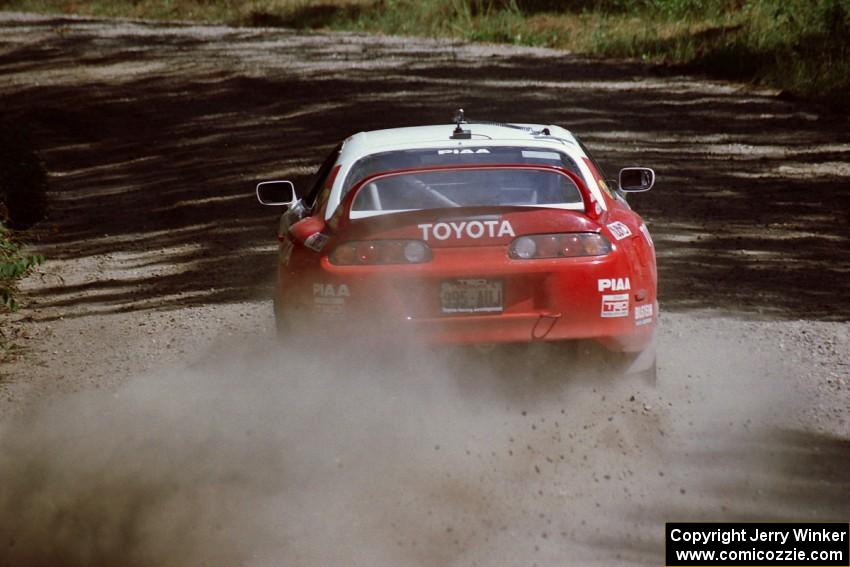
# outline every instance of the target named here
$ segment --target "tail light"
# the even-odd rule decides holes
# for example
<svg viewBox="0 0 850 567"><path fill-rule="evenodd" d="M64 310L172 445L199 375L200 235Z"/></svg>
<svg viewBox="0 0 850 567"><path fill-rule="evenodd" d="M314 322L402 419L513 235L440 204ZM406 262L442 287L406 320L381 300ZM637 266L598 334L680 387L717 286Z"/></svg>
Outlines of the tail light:
<svg viewBox="0 0 850 567"><path fill-rule="evenodd" d="M525 259L558 258L592 256L600 256L608 254L611 250L611 244L605 236L597 233L569 233L567 234L551 234L522 236L516 239L510 244L508 252L509 256L514 259Z"/></svg>
<svg viewBox="0 0 850 567"><path fill-rule="evenodd" d="M429 262L432 257L431 249L425 242L417 240L374 240L372 241L355 241L343 243L332 251L329 257L330 262L335 265L367 265L390 264L413 264Z"/></svg>

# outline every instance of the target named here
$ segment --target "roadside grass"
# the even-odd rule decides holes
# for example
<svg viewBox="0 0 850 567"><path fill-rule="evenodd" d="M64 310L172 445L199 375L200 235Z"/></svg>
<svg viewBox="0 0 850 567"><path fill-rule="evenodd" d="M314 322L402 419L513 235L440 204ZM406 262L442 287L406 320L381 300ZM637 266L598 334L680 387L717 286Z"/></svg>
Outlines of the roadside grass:
<svg viewBox="0 0 850 567"><path fill-rule="evenodd" d="M37 266L44 262L43 256L26 254L22 251L19 243L10 231L0 223L0 305L5 310L14 311L17 307L15 296L17 280L25 276Z"/></svg>
<svg viewBox="0 0 850 567"><path fill-rule="evenodd" d="M0 0L0 9L121 17L189 20L251 26L283 26L301 29L331 29L456 38L466 40L552 47L602 57L634 58L716 76L771 86L797 96L822 102L840 111L850 110L850 0L317 0Z"/></svg>
<svg viewBox="0 0 850 567"><path fill-rule="evenodd" d="M43 256L23 253L18 238L0 222L0 363L19 350L19 346L15 343L13 329L9 329L8 315L17 309L17 281L32 271L45 261Z"/></svg>

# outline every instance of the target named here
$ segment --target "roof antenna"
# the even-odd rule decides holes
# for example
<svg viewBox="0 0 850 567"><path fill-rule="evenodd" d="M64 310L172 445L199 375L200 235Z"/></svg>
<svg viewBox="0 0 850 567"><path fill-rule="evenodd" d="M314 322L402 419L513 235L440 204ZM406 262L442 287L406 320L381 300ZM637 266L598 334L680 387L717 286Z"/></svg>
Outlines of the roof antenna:
<svg viewBox="0 0 850 567"><path fill-rule="evenodd" d="M456 127L453 132L451 139L471 139L471 131L462 129L461 124L466 122L463 109L458 109L454 116L454 122L456 123Z"/></svg>

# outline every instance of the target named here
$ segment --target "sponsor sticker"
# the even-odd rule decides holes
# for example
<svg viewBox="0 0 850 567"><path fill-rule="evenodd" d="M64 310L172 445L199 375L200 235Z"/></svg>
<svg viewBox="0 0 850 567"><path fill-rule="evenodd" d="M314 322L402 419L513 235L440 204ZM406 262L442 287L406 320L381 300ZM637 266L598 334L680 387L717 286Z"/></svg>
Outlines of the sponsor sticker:
<svg viewBox="0 0 850 567"><path fill-rule="evenodd" d="M418 228L422 231L422 238L427 241L432 238L439 240L446 240L450 238L459 239L463 237L474 239L479 239L486 236L490 238L507 236L514 237L516 233L508 220L473 220L471 221L459 221L419 224Z"/></svg>
<svg viewBox="0 0 850 567"><path fill-rule="evenodd" d="M598 279L598 292L613 291L626 291L630 290L630 280L628 276L624 278L602 278Z"/></svg>
<svg viewBox="0 0 850 567"><path fill-rule="evenodd" d="M463 149L444 149L438 150L438 155L457 154L490 154L491 152L484 148L473 149L469 148Z"/></svg>
<svg viewBox="0 0 850 567"><path fill-rule="evenodd" d="M522 157L526 158L543 159L556 161L560 162L561 158L560 154L556 152L539 151L531 150L521 150Z"/></svg>
<svg viewBox="0 0 850 567"><path fill-rule="evenodd" d="M654 244L649 232L648 229L644 223L642 223L639 228L639 229L647 241L650 246L654 246Z"/></svg>
<svg viewBox="0 0 850 567"><path fill-rule="evenodd" d="M319 252L323 249L329 238L328 236L321 233L315 233L306 238L303 244L308 248L317 252Z"/></svg>
<svg viewBox="0 0 850 567"><path fill-rule="evenodd" d="M344 311L344 305L340 304L334 304L316 303L314 306L314 313L318 315L329 316L339 316L343 315Z"/></svg>
<svg viewBox="0 0 850 567"><path fill-rule="evenodd" d="M621 222L617 221L612 223L607 224L607 227L617 241L621 240L627 237L632 235L632 233L627 225Z"/></svg>
<svg viewBox="0 0 850 567"><path fill-rule="evenodd" d="M627 317L629 312L629 294L619 294L615 295L606 295L602 296L602 302L601 317L606 318L614 318Z"/></svg>
<svg viewBox="0 0 850 567"><path fill-rule="evenodd" d="M350 290L347 284L342 284L335 286L332 284L318 283L314 283L312 290L315 304L316 303L341 304L345 302L345 298L350 297Z"/></svg>
<svg viewBox="0 0 850 567"><path fill-rule="evenodd" d="M635 322L636 326L640 326L646 324L651 323L653 316L653 304L642 305L636 306L634 312Z"/></svg>
<svg viewBox="0 0 850 567"><path fill-rule="evenodd" d="M314 312L323 315L338 315L342 314L347 296L350 297L350 290L347 284L340 284L338 287L332 284L320 283L314 283L312 288L313 294Z"/></svg>

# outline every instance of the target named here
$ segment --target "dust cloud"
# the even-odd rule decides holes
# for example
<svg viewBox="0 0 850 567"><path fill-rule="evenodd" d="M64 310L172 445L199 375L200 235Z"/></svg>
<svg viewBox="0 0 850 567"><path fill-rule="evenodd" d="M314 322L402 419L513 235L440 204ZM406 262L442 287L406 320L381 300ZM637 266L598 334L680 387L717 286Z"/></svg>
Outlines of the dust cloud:
<svg viewBox="0 0 850 567"><path fill-rule="evenodd" d="M138 377L112 392L88 391L53 403L3 428L0 450L0 564L12 566L263 565L441 565L658 564L661 551L661 523L696 516L734 514L736 498L713 494L715 474L747 484L760 469L757 457L742 469L728 461L705 474L699 472L710 460L689 457L695 435L733 438L726 425L758 428L752 421L777 409L776 382L758 389L758 367L733 356L718 364L718 338L705 337L698 368L678 360L689 347L668 336L667 360L657 389L628 379L606 379L547 345L486 353L405 348L394 352L363 346L342 351L337 344L284 347L269 343L226 347L194 367ZM749 390L732 393L728 386L741 385L746 372ZM715 379L710 389L687 372Z"/></svg>

